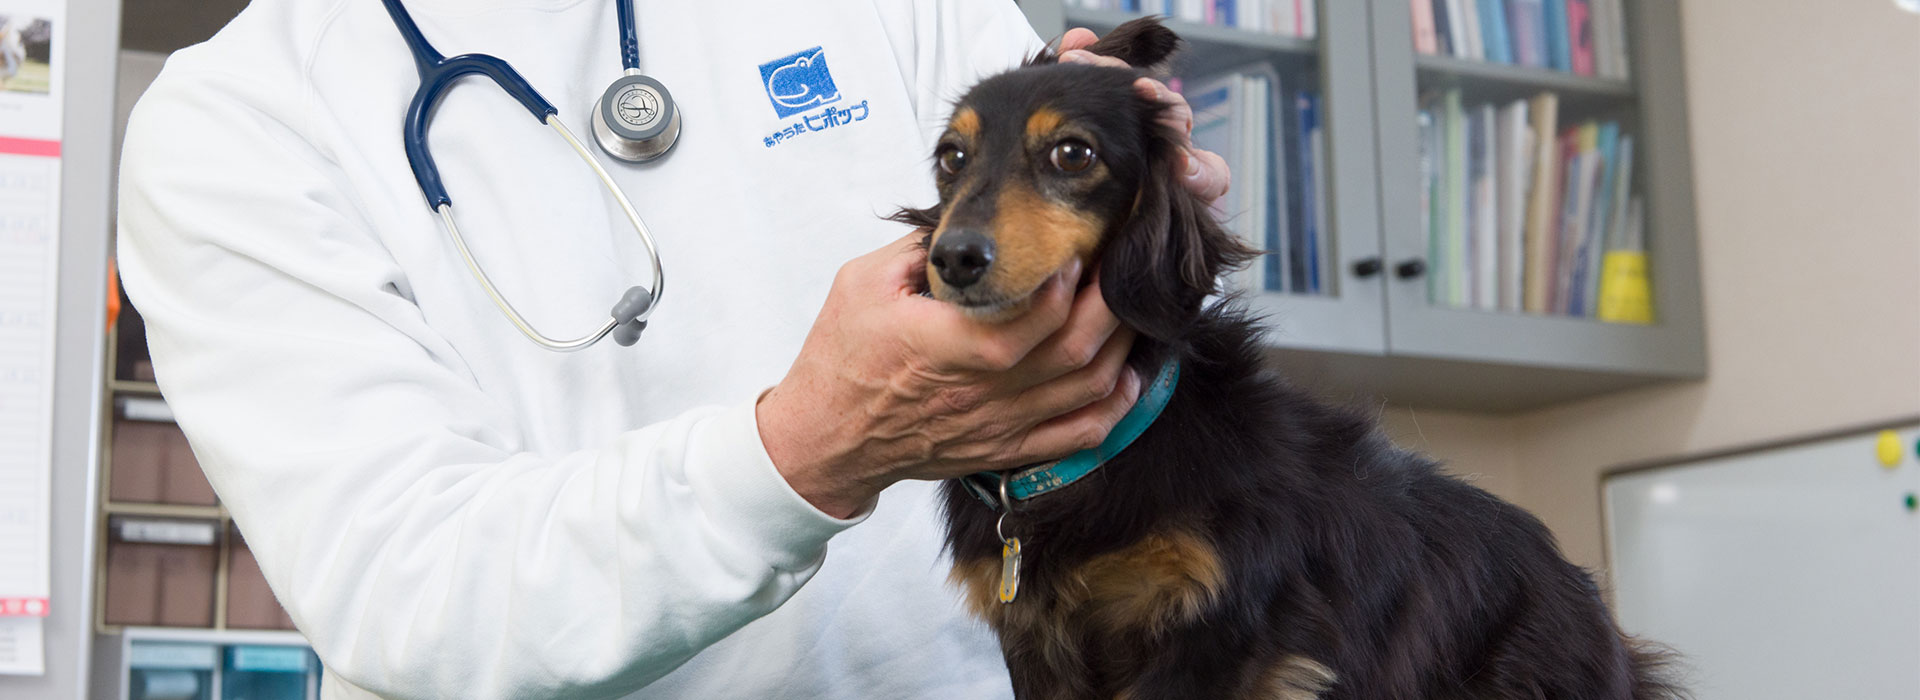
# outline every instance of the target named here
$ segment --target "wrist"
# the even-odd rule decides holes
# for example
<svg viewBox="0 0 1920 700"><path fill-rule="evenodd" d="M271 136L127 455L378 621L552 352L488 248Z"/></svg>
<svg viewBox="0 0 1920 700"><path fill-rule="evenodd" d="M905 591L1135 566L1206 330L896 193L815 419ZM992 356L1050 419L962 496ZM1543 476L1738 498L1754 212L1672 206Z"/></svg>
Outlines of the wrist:
<svg viewBox="0 0 1920 700"><path fill-rule="evenodd" d="M815 508L834 518L848 519L867 509L877 497L884 485L873 485L855 477L839 466L848 462L844 458L848 451L834 447L833 432L825 418L796 400L800 398L785 381L760 395L755 408L756 424L764 447L776 470L792 489Z"/></svg>

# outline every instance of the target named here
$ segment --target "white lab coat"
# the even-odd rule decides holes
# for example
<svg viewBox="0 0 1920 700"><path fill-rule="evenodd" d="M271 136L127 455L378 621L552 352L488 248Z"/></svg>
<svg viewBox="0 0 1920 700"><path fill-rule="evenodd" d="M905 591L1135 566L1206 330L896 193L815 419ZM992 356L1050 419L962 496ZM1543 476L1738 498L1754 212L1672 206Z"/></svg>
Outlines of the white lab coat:
<svg viewBox="0 0 1920 700"><path fill-rule="evenodd" d="M177 53L133 113L122 168L119 254L125 285L146 320L158 380L219 494L246 535L274 591L328 667L325 697L969 698L1009 696L998 648L946 585L934 484L905 483L887 492L863 522L837 521L809 507L775 471L757 437L753 399L790 365L839 265L906 233L879 215L933 199L927 156L952 100L979 77L1012 66L1040 43L1007 0L847 0L828 2L639 0L642 67L669 87L686 115L678 149L658 165L608 165L656 233L668 280L660 308L639 345L554 354L523 339L484 297L420 195L401 146L401 116L418 83L411 56L379 3L368 0L257 0L212 41ZM483 78L469 77L439 107L429 139L470 245L507 297L550 336L575 336L601 323L621 290L646 280L639 244L587 169L555 135ZM406 6L441 53L487 52L508 60L585 136L590 103L620 72L611 0L411 0ZM819 46L839 99L780 117L760 65Z"/></svg>

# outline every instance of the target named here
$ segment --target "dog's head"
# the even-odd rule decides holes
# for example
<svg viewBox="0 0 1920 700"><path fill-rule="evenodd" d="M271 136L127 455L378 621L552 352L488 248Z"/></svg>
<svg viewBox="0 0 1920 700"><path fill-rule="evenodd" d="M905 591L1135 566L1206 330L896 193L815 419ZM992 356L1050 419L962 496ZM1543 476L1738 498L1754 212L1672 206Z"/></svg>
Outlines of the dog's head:
<svg viewBox="0 0 1920 700"><path fill-rule="evenodd" d="M1023 67L982 81L959 101L933 156L941 202L931 208L902 210L894 219L927 229L929 291L938 299L961 306L976 318L995 322L1020 316L1043 283L1074 259L1099 268L1104 299L1119 319L1151 338L1174 342L1195 316L1221 272L1253 255L1215 222L1205 207L1182 186L1181 137L1156 123L1164 105L1138 94L1132 84L1141 76L1163 68L1180 42L1175 34L1153 20L1135 20L1115 30L1088 50L1123 59L1140 71L1059 62L1047 51Z"/></svg>

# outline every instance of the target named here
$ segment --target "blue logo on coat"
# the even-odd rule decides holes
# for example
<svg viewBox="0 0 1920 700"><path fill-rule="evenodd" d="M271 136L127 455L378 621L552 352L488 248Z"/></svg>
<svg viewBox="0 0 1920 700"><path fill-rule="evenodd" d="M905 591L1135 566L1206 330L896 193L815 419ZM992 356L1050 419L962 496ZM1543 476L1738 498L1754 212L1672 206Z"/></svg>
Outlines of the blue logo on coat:
<svg viewBox="0 0 1920 700"><path fill-rule="evenodd" d="M811 108L840 101L841 96L828 69L822 47L814 47L758 66L768 95L777 116L783 119Z"/></svg>

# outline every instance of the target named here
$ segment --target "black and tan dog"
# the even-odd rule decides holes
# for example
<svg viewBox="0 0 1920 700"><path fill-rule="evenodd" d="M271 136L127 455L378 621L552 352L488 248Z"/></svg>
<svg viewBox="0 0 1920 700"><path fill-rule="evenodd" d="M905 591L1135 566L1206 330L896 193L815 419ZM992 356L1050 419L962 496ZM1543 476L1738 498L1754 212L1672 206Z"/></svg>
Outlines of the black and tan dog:
<svg viewBox="0 0 1920 700"><path fill-rule="evenodd" d="M1440 472L1434 462L1391 446L1366 416L1317 403L1262 370L1254 326L1230 304L1203 307L1220 273L1250 256L1174 178L1179 142L1155 122L1163 107L1133 92L1139 71L1057 63L1045 53L1027 66L983 81L959 102L935 155L941 203L929 209L906 209L894 218L928 229L930 292L989 320L1017 316L1040 284L1074 257L1099 266L1103 296L1115 314L1139 334L1129 363L1146 378L1173 358L1182 374L1162 414L1137 440L1082 481L1013 505L1005 528L1026 543L1014 600L1002 603L1003 544L995 528L1001 513L957 482L948 486L949 546L971 609L998 631L1018 698L1054 700L1089 698L1650 699L1682 695L1657 675L1663 657L1622 636L1588 573L1562 559L1547 529L1529 514ZM1172 32L1151 21L1123 25L1092 49L1139 66L1162 66L1179 42Z"/></svg>

